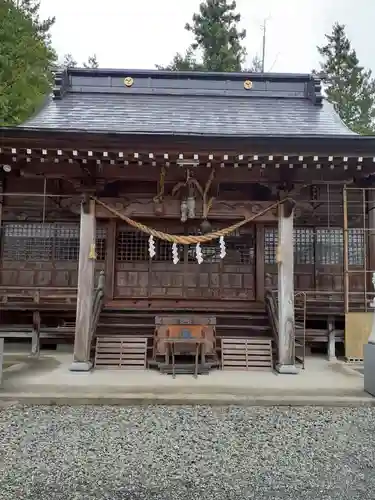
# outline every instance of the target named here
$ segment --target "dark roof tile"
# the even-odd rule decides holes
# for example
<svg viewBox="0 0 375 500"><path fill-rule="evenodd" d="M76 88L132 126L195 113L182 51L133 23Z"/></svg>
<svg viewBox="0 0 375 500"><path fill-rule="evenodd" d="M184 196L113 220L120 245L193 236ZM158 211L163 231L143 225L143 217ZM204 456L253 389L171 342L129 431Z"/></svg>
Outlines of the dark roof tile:
<svg viewBox="0 0 375 500"><path fill-rule="evenodd" d="M22 127L46 129L77 130L93 132L141 133L160 134L225 136L280 135L350 135L354 134L342 122L329 103L325 102L321 106L320 87L309 75L251 75L254 87L249 91L244 90L243 83L249 77L245 75L204 74L199 78L193 73L141 72L131 88L126 88L123 82L125 76L134 72L114 72L108 74L109 70L95 71L75 70L57 80L63 83L63 87L55 89L55 98L50 100L38 114L23 124Z"/></svg>

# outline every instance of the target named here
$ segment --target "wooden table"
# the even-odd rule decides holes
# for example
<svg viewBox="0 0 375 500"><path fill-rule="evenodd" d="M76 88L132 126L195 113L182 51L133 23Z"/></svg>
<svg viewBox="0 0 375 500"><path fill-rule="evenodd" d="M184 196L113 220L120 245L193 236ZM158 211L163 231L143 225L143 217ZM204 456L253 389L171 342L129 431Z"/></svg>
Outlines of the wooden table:
<svg viewBox="0 0 375 500"><path fill-rule="evenodd" d="M166 346L166 364L169 364L169 349L172 356L172 377L175 378L175 346L179 344L190 344L195 345L195 365L194 376L196 379L198 374L199 354L203 361L204 355L204 351L203 347L206 343L206 339L202 338L183 338L179 337L177 338L169 337L164 339Z"/></svg>

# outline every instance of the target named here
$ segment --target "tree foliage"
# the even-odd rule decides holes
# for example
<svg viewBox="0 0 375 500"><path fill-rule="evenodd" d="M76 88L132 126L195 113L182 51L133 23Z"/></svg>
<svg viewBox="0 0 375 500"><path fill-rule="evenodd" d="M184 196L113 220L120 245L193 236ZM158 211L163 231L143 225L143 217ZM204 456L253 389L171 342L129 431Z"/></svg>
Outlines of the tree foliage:
<svg viewBox="0 0 375 500"><path fill-rule="evenodd" d="M177 53L170 64L164 67L160 65L156 65L156 68L160 70L183 71L203 71L204 69L203 64L197 61L197 57L192 47L190 47L186 50L185 54Z"/></svg>
<svg viewBox="0 0 375 500"><path fill-rule="evenodd" d="M156 66L160 69L180 70L193 70L226 72L241 71L246 55L246 51L242 43L246 36L246 31L238 28L241 17L236 11L236 2L225 0L206 0L199 5L199 12L193 15L192 22L186 24L185 29L193 34L195 40L184 55L177 53L171 63L167 67ZM201 57L197 55L200 51Z"/></svg>
<svg viewBox="0 0 375 500"><path fill-rule="evenodd" d="M21 0L16 3L11 0L1 0L0 5L0 125L5 126L15 125L27 119L43 101L50 89L52 78L51 70L55 61L56 55L51 47L49 35L49 31L55 19L49 19L42 22L39 18L39 3L31 0Z"/></svg>
<svg viewBox="0 0 375 500"><path fill-rule="evenodd" d="M326 34L326 44L317 49L323 60L320 65L321 75L328 101L332 103L343 121L354 132L365 135L373 135L375 131L375 83L370 70L366 69L360 65L356 52L352 47L350 41L345 32L345 26L336 23L333 27L331 34Z"/></svg>
<svg viewBox="0 0 375 500"><path fill-rule="evenodd" d="M89 56L87 62L84 62L83 65L86 68L99 68L99 64L97 60L96 54L91 55L93 56Z"/></svg>
<svg viewBox="0 0 375 500"><path fill-rule="evenodd" d="M261 73L263 70L263 66L262 59L257 55L255 55L252 60L252 64L250 68L247 68L242 71L244 71L252 73Z"/></svg>
<svg viewBox="0 0 375 500"><path fill-rule="evenodd" d="M44 19L46 20L41 20L39 14L40 5L40 1L36 0L15 0L16 7L20 9L25 15L29 19L30 19L37 33L45 43L50 44L51 42L50 30L55 22L55 17Z"/></svg>
<svg viewBox="0 0 375 500"><path fill-rule="evenodd" d="M62 65L64 68L73 68L77 67L78 64L71 53L66 53L63 58Z"/></svg>
<svg viewBox="0 0 375 500"><path fill-rule="evenodd" d="M73 68L78 67L78 63L77 62L71 53L68 53L63 56L62 66L66 68ZM93 55L88 57L87 61L83 63L83 67L86 68L99 68L99 63L98 63L96 55L95 54Z"/></svg>

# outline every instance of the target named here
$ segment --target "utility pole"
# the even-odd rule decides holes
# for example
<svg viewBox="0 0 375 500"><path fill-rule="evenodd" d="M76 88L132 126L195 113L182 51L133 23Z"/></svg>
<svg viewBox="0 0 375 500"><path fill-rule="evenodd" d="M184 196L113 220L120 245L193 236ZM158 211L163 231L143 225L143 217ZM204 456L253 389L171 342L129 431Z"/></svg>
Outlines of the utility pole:
<svg viewBox="0 0 375 500"><path fill-rule="evenodd" d="M267 27L267 22L269 18L265 18L264 21L263 25L261 26L263 33L262 47L262 51L261 66L262 72L263 74L265 70L265 66L266 46L266 39L267 31L266 33Z"/></svg>

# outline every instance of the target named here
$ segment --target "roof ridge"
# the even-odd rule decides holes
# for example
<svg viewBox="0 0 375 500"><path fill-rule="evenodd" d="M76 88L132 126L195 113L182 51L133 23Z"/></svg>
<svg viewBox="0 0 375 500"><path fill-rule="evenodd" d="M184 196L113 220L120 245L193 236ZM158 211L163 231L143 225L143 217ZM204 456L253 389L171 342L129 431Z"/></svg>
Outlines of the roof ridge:
<svg viewBox="0 0 375 500"><path fill-rule="evenodd" d="M184 72L149 70L134 70L134 73L129 70L114 70L67 68L59 68L55 73L53 96L55 101L61 99L68 93L75 93L84 94L93 93L97 94L148 95L200 95L229 97L264 98L289 98L308 99L315 105L322 105L321 86L320 81L311 75L305 74L241 73Z"/></svg>

